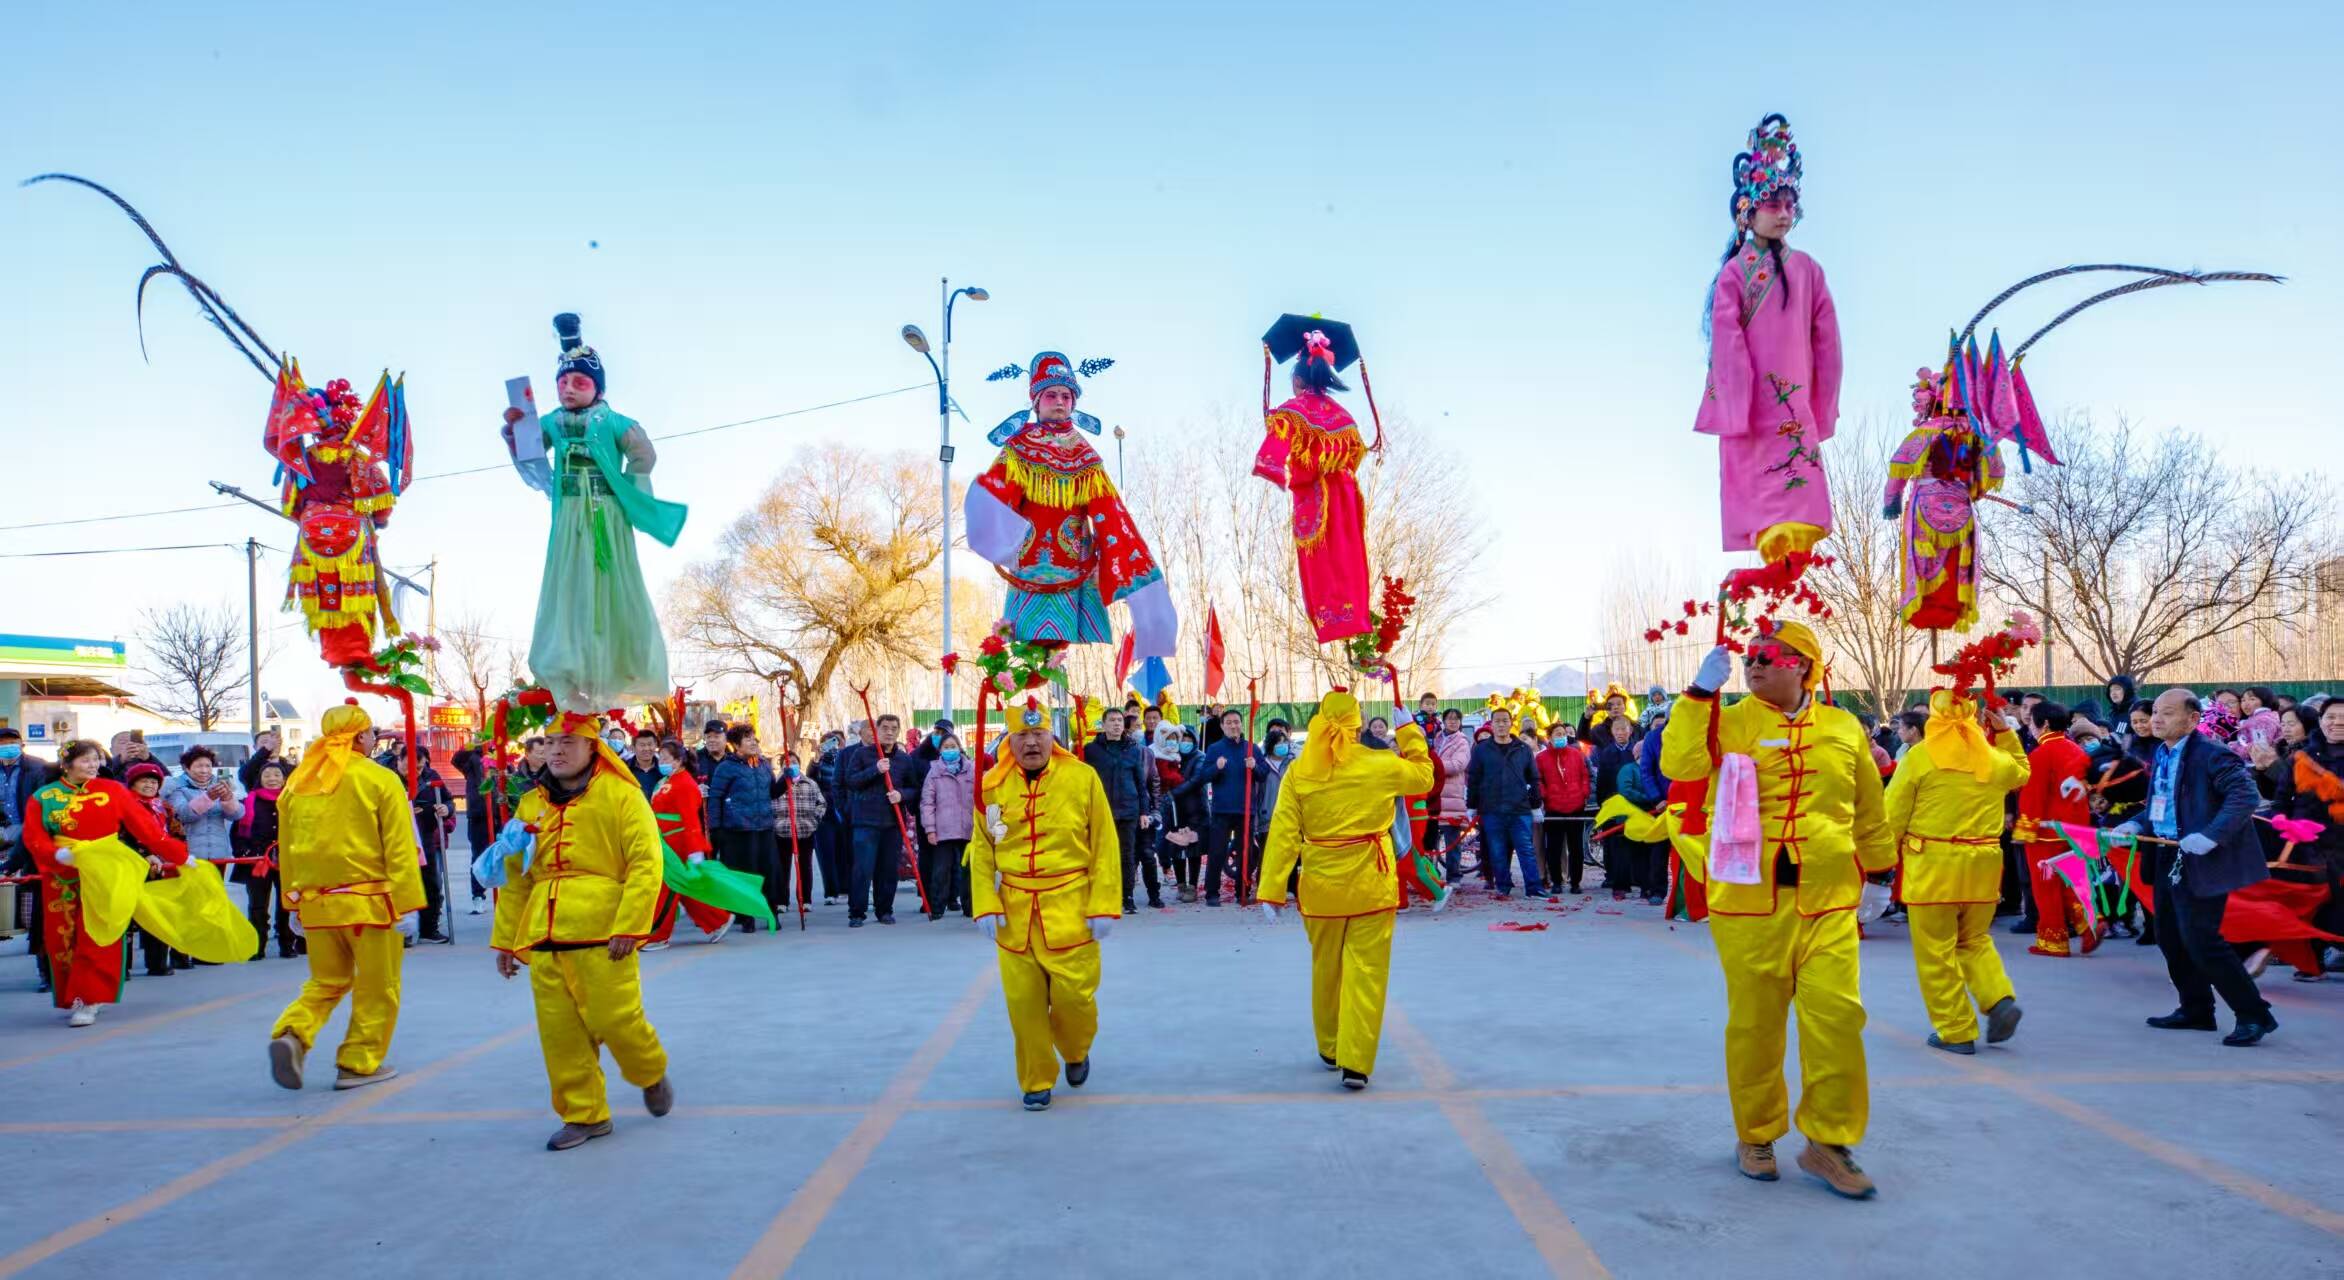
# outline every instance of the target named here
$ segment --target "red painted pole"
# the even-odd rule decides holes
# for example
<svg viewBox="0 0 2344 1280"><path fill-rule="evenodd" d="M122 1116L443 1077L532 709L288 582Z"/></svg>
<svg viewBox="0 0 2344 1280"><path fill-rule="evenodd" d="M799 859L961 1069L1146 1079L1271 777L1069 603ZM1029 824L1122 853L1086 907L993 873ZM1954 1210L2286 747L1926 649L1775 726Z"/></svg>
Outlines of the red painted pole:
<svg viewBox="0 0 2344 1280"><path fill-rule="evenodd" d="M896 821L903 850L911 859L915 884L923 913L930 915L931 911L920 868L917 850L910 838L907 824L899 804L891 803L890 808ZM878 742L879 735L868 697L868 685L854 687L866 713L866 722L878 753L884 789L893 790L890 748ZM892 904L886 904L886 914L892 916Z"/></svg>

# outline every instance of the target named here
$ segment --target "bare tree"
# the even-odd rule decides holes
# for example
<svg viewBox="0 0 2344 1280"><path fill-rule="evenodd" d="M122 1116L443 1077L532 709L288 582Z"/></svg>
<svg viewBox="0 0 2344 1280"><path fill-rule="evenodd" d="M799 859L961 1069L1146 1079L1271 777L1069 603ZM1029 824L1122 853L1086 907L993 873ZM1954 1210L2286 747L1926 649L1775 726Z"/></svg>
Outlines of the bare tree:
<svg viewBox="0 0 2344 1280"><path fill-rule="evenodd" d="M236 711L236 703L249 689L245 622L241 610L224 604L208 610L183 602L164 609L141 610L136 636L145 663L140 670L150 690L148 699L155 710L167 716L195 723L200 730L210 731Z"/></svg>
<svg viewBox="0 0 2344 1280"><path fill-rule="evenodd" d="M1884 717L1900 707L1919 670L1924 649L1919 633L1903 622L1899 521L1883 515L1878 500L1885 462L1901 435L1869 414L1852 431L1840 431L1822 450L1822 463L1834 501L1831 534L1817 549L1833 561L1810 571L1809 582L1832 612L1817 625L1823 639L1845 664L1841 685L1869 692L1874 709Z"/></svg>
<svg viewBox="0 0 2344 1280"><path fill-rule="evenodd" d="M2038 468L2014 487L2026 511L1998 517L1984 545L1983 573L2002 594L2039 614L2049 634L2094 665L2100 680L2121 672L2142 676L2179 664L2192 649L2256 628L2292 629L2314 591L2327 499L2316 475L2276 477L2228 468L2200 438L2183 432L2137 433L2126 420L2102 434L2078 416L2058 436L2069 443L2066 466Z"/></svg>
<svg viewBox="0 0 2344 1280"><path fill-rule="evenodd" d="M440 650L430 655L432 682L439 689L453 693L466 693L480 724L486 725L490 692L501 692L511 684L504 672L507 648L502 640L488 632L486 622L479 613L468 610L438 630Z"/></svg>
<svg viewBox="0 0 2344 1280"><path fill-rule="evenodd" d="M669 616L685 641L708 657L712 674L746 677L767 692L786 679L799 721L823 702L841 671L865 676L901 666L932 670L936 661L941 511L928 460L912 452L878 455L834 443L801 450L759 500L724 533L717 557L689 567L672 590Z"/></svg>

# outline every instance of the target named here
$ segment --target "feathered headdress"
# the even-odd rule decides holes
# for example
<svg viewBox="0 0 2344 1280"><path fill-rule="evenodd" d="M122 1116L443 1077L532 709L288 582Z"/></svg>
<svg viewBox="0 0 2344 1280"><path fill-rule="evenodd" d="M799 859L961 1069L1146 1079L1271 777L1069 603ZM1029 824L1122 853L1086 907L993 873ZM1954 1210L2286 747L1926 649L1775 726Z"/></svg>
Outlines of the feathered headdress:
<svg viewBox="0 0 2344 1280"><path fill-rule="evenodd" d="M1113 358L1090 358L1077 363L1056 351L1044 351L1034 356L1030 367L1008 364L987 375L987 381L1002 381L1019 377L1027 377L1029 405L1051 386L1065 387L1079 399L1082 389L1076 377L1090 378L1115 364ZM1032 421L1031 407L1007 418L988 434L988 442L999 447ZM1093 435L1100 435L1104 426L1096 417L1077 410L1073 415L1073 424Z"/></svg>
<svg viewBox="0 0 2344 1280"><path fill-rule="evenodd" d="M1777 194L1787 193L1792 201L1794 223L1800 215L1799 194L1804 165L1786 118L1777 112L1766 115L1748 135L1745 151L1737 154L1733 161L1734 193L1731 209L1736 227L1748 230L1757 207Z"/></svg>

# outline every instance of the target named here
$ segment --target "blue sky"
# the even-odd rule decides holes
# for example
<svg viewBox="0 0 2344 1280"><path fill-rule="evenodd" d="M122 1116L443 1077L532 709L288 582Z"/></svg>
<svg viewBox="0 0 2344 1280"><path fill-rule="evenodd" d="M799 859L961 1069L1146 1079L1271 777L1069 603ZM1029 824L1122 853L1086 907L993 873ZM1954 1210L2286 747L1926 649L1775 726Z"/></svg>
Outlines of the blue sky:
<svg viewBox="0 0 2344 1280"><path fill-rule="evenodd" d="M2336 6L2080 4L1967 13L2008 33L1983 48L1936 6L1804 5L1778 23L1726 5L1180 5L558 6L44 7L13 17L0 90L0 176L64 168L112 185L149 214L185 260L317 378L406 369L424 473L490 463L504 377L550 378L552 312L577 309L611 366L613 403L664 433L922 382L927 367L893 336L907 319L933 328L936 278L985 284L995 300L959 313L960 397L981 426L1015 407L1015 393L968 377L1046 346L1118 359L1084 406L1141 437L1251 402L1261 328L1280 310L1320 311L1360 327L1384 406L1458 454L1497 546L1484 561L1500 603L1463 638L1451 684L1597 649L1593 594L1612 549L1634 545L1715 572L1714 452L1689 429L1701 378L1700 298L1724 239L1728 160L1760 113L1786 112L1806 153L1808 217L1792 238L1826 267L1850 354L1845 412L1904 418L1910 372L1993 290L2036 269L2082 259L2279 270L2288 286L2155 295L2106 308L2049 340L2029 366L2045 402L2205 431L2241 462L2278 467L2334 455L2344 199ZM0 525L201 503L213 478L265 488L262 381L167 290L149 300L150 364L140 364L128 300L149 253L133 228L86 191L0 188ZM394 563L441 559L445 600L525 633L545 512L508 472L420 485L389 531ZM655 581L697 555L799 445L826 438L931 450L932 404L918 393L676 443L662 452L661 489L696 509L679 550L646 549ZM224 551L0 563L8 631L122 635L141 598L241 599L239 558ZM251 510L0 534L14 550L285 538L286 528ZM268 684L320 683L298 645Z"/></svg>

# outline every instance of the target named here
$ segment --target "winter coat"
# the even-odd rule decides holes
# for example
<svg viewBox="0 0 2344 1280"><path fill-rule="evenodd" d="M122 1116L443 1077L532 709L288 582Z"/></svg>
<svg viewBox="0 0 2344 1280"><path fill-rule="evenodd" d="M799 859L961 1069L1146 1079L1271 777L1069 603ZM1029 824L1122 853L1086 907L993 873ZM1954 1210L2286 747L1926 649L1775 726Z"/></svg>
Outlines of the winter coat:
<svg viewBox="0 0 2344 1280"><path fill-rule="evenodd" d="M1462 818L1468 806L1466 797L1468 768L1473 748L1473 739L1461 730L1454 733L1443 733L1433 740L1431 748L1439 776L1436 812L1445 817Z"/></svg>
<svg viewBox="0 0 2344 1280"><path fill-rule="evenodd" d="M2269 878L2262 847L2252 819L2260 800L2246 765L2206 734L2193 732L2184 739L2174 781L2174 816L2179 837L2200 833L2216 841L2216 847L2203 855L2185 855L2177 849L2156 848L2164 858L2180 857L2183 869L2181 887L2192 896L2207 897L2228 893ZM2153 833L2153 826L2145 813L2139 817L2143 829Z"/></svg>
<svg viewBox="0 0 2344 1280"><path fill-rule="evenodd" d="M183 771L166 780L160 798L182 828L190 856L217 860L235 856L232 827L243 814L244 791L227 772L215 771L212 782L227 781L232 799L217 803Z"/></svg>
<svg viewBox="0 0 2344 1280"><path fill-rule="evenodd" d="M761 761L753 768L744 757L730 754L717 763L707 787L711 827L725 831L755 831L772 829L774 823L773 802L779 788L779 781L768 762Z"/></svg>
<svg viewBox="0 0 2344 1280"><path fill-rule="evenodd" d="M1254 787L1257 794L1265 768L1263 755L1258 747L1247 741L1223 738L1201 751L1182 786L1183 791L1209 789L1209 813L1214 816L1241 816L1245 813L1247 796L1246 778L1249 770L1254 774Z"/></svg>
<svg viewBox="0 0 2344 1280"><path fill-rule="evenodd" d="M1159 780L1163 787L1163 794L1171 800L1174 810L1170 830L1193 830L1201 840L1206 822L1205 799L1201 786L1201 774L1194 775L1200 780L1199 787L1190 787L1179 763L1162 760L1159 756L1157 763ZM1190 760L1200 759L1191 755Z"/></svg>
<svg viewBox="0 0 2344 1280"><path fill-rule="evenodd" d="M24 846L24 827L39 814L36 792L55 778L55 770L45 762L29 756L20 756L16 767L0 771L0 785L11 788L12 809L0 809L0 874L28 873L33 870L32 854ZM14 814L14 822L10 823L6 814Z"/></svg>
<svg viewBox="0 0 2344 1280"><path fill-rule="evenodd" d="M419 767L416 791L411 801L420 846L428 853L445 852L447 837L452 829L454 798L433 766L425 762ZM444 820L437 812L438 806L446 806L452 813Z"/></svg>
<svg viewBox="0 0 2344 1280"><path fill-rule="evenodd" d="M246 794L242 816L234 825L232 835L236 857L276 857L279 829L278 800L281 790L252 790ZM257 874L265 877L266 869L256 863L234 867L229 879L238 883L249 883Z"/></svg>
<svg viewBox="0 0 2344 1280"><path fill-rule="evenodd" d="M857 744L844 751L840 764L840 784L845 794L846 820L849 826L861 828L894 829L898 820L895 807L890 804L886 795L891 786L902 798L906 820L916 815L920 790L916 782L919 762L910 751L899 750L889 753L884 774L877 750L869 744Z"/></svg>
<svg viewBox="0 0 2344 1280"><path fill-rule="evenodd" d="M1638 771L1637 744L1632 741L1624 746L1610 740L1610 735L1605 733L1592 758L1594 793L1598 805L1621 791L1621 777L1623 769L1632 774Z"/></svg>
<svg viewBox="0 0 2344 1280"><path fill-rule="evenodd" d="M1502 744L1494 738L1475 744L1467 765L1466 805L1485 819L1525 814L1539 804L1539 784L1534 756L1528 744L1518 737Z"/></svg>
<svg viewBox="0 0 2344 1280"><path fill-rule="evenodd" d="M1586 756L1566 739L1562 745L1552 746L1538 755L1538 763L1543 806L1549 817L1577 814L1586 808L1590 796L1592 781Z"/></svg>
<svg viewBox="0 0 2344 1280"><path fill-rule="evenodd" d="M966 758L954 764L946 764L940 759L931 766L923 783L919 806L922 827L933 841L966 840L972 835L975 773Z"/></svg>
<svg viewBox="0 0 2344 1280"><path fill-rule="evenodd" d="M2281 765L2286 771L2275 799L2275 809L2282 815L2321 823L2324 829L2309 851L2299 847L2294 858L2299 862L2318 860L2333 868L2344 855L2344 799L2330 801L2318 792L2329 785L2323 773L2344 783L2344 744L2331 744L2317 734L2281 758Z"/></svg>
<svg viewBox="0 0 2344 1280"><path fill-rule="evenodd" d="M1146 749L1128 737L1116 740L1095 739L1082 749L1082 758L1099 776L1108 796L1111 809L1118 822L1131 821L1152 810L1152 777L1151 758Z"/></svg>
<svg viewBox="0 0 2344 1280"><path fill-rule="evenodd" d="M1284 776L1293 763L1293 756L1282 757L1270 756L1266 759L1263 779L1256 787L1255 827L1256 831L1267 831L1280 790L1285 780Z"/></svg>
<svg viewBox="0 0 2344 1280"><path fill-rule="evenodd" d="M780 793L773 803L775 832L785 846L793 837L801 842L811 840L828 812L829 807L820 787L802 773L795 779L784 779ZM792 826L792 800L795 804L795 827Z"/></svg>

